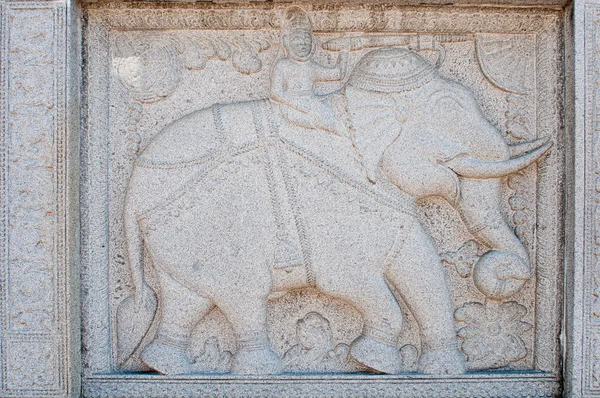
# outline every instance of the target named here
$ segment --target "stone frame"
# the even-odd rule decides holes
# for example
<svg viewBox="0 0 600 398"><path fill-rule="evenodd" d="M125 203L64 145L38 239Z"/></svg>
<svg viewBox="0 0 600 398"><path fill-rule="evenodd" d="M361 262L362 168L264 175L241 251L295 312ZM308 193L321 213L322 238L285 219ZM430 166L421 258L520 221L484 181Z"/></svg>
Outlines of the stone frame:
<svg viewBox="0 0 600 398"><path fill-rule="evenodd" d="M129 396L134 392L146 396L164 394L167 387L151 382L165 379L160 376L96 376L87 374L80 378L79 307L78 293L80 264L101 264L105 255L102 251L91 251L92 257L78 257L79 229L78 175L79 171L79 130L85 131L84 123L80 123L79 82L83 77L80 67L81 48L79 23L83 20L78 4L62 1L21 2L0 1L2 66L0 72L1 133L2 175L0 187L2 192L2 303L1 396ZM565 42L555 42L548 45L564 46L565 76L553 75L554 84L544 88L547 92L564 91L565 112L558 105L548 118L558 125L564 123L564 140L558 144L565 147L566 167L564 176L556 176L565 192L565 219L543 229L560 237L564 234L565 294L562 348L555 344L543 367L551 373L522 375L499 373L493 376L472 374L460 378L442 379L434 377L377 376L337 377L335 383L325 377L280 376L272 378L221 376L199 378L173 377L167 385L176 386L179 396L199 394L241 394L275 395L292 390L299 394L330 395L338 394L395 395L410 392L416 396L444 393L448 396L496 396L500 390L518 396L530 395L543 396L560 394L561 387L570 396L600 396L600 354L596 353L600 324L593 313L597 298L598 270L597 248L598 244L597 173L598 140L597 117L598 42L595 38L599 23L600 5L595 1L576 1L573 8L567 7L564 12L564 27L561 20L554 25ZM39 185L39 193L53 193L41 203L51 210L52 218L36 220L37 226L51 228L54 243L44 248L52 254L50 272L44 269L40 274L51 273L51 287L34 292L34 302L50 292L54 304L48 312L57 327L27 328L15 332L8 326L10 313L19 310L19 302L11 299L10 293L19 291L18 278L10 276L13 269L7 258L8 245L18 241L17 229L8 222L13 206L8 207L7 188L19 175L8 168L10 137L15 116L12 106L25 98L24 105L36 108L33 91L16 94L12 82L24 75L27 67L3 61L15 56L15 48L24 43L43 47L43 37L52 37L50 62L42 63L41 70L55 82L45 97L54 99L51 122L42 117L40 124L53 132L51 148L45 148L53 161L48 166L40 159L31 159L34 167L52 170L51 189ZM110 356L97 350L106 341L101 330L107 326L102 319L84 319L83 324L89 340L83 343L83 348L95 346L83 356L92 369L110 372ZM27 24L15 28L12 24L18 18L27 18L35 10L42 10L48 25L41 25L42 33L19 42L9 32L28 34ZM102 203L94 203L95 207L87 233L94 245L101 248L103 238ZM17 371L32 360L20 353L28 351L37 357L41 344L48 344L48 361L29 373L43 376L34 378ZM107 292L101 280L83 277L81 281L82 296ZM86 181L87 171L83 168L82 187L89 185L93 190L82 189L81 198L92 202L98 197L95 184L102 188L103 180ZM562 317L561 299L546 303L558 319ZM560 296L562 275L555 276L550 288ZM88 100L101 102L95 87L90 85ZM563 249L560 245L552 248L557 261L562 258ZM147 23L150 29L155 21L139 19L137 23ZM109 84L105 79L96 79L96 85ZM99 120L90 115L83 115L84 120ZM92 130L101 131L102 125L91 125ZM564 358L566 364L563 370L560 358ZM88 65L101 70L103 65ZM19 354L10 351L18 346ZM538 12L562 13L556 10ZM83 380L83 391L78 387Z"/></svg>
<svg viewBox="0 0 600 398"><path fill-rule="evenodd" d="M113 375L110 329L92 325L108 325L108 242L107 206L104 199L108 194L107 164L108 160L109 102L107 96L111 82L109 68L109 42L111 31L170 29L257 29L271 26L268 9L261 5L234 6L230 8L205 4L187 8L185 19L180 9L118 6L106 10L100 4L87 7L89 17L87 30L91 33L85 37L88 53L95 52L87 66L88 129L83 137L83 159L92 159L82 165L82 204L87 216L82 222L82 267L84 351L84 394L91 396L110 396L118 391L134 396L157 396L164 393L186 395L193 393L229 395L242 391L246 394L288 395L294 393L330 394L341 393L366 393L365 381L369 381L369 394L431 395L443 389L449 395L493 395L495 391L511 394L543 396L556 394L560 389L557 378L560 373L558 330L540 328L540 333L536 334L536 368L546 373L519 372L515 374L474 375L452 378L425 377L417 380L404 376L374 376L353 378L349 376L278 376L274 377L208 376L177 377L132 375ZM538 83L538 132L558 132L560 128L561 103L552 94L552 87L560 87L560 61L542 57L546 53L560 52L562 21L555 12L513 12L503 25L495 22L503 11L495 11L464 8L450 19L442 9L417 10L414 6L399 9L406 16L389 31L435 33L475 33L480 30L493 33L530 33L536 35L540 56L537 67ZM559 268L561 232L557 226L562 223L560 214L547 213L544 220L555 220L556 226L538 226L537 245L543 248L547 243L556 250L550 256L546 250L537 250L537 278L545 282L537 285L539 304L549 308L537 311L536 325L557 325L560 311L561 276L551 272ZM557 150L550 164L554 166L540 170L538 192L545 186L560 187L561 156ZM562 199L559 187L555 196L541 197L537 211L558 211ZM380 30L385 23L376 15L365 24L349 28L356 31ZM173 389L150 383L161 380L176 385ZM86 300L88 291L107 300ZM428 26L419 23L427 17L436 22ZM317 25L314 30L331 31L336 29ZM517 392L510 389L517 379L521 384ZM553 313L556 319L542 318ZM454 24L458 18L463 24Z"/></svg>
<svg viewBox="0 0 600 398"><path fill-rule="evenodd" d="M75 376L78 368L79 325L78 304L68 297L78 297L77 259L78 255L78 138L76 132L79 124L77 116L79 77L74 66L78 58L71 38L77 34L77 21L64 2L3 2L0 6L2 29L0 35L1 50L0 75L1 150L2 254L1 277L2 281L1 396L63 396L72 391L77 394L81 380ZM27 148L15 146L15 137L22 137L25 132L33 133L40 139ZM39 234L37 253L28 245L26 233L31 230ZM24 174L37 179L39 189L28 190L22 185ZM30 200L10 194L25 188ZM31 73L39 77L32 91ZM35 29L27 29L30 23L36 23ZM17 261L8 256L17 253ZM48 261L39 263L41 257Z"/></svg>

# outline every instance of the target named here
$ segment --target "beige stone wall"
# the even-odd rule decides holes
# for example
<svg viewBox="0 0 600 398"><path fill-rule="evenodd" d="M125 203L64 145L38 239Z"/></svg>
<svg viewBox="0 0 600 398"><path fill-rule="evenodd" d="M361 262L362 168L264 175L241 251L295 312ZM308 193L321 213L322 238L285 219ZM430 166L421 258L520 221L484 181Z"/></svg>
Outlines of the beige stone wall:
<svg viewBox="0 0 600 398"><path fill-rule="evenodd" d="M417 362L408 355L426 346L417 321L395 289L405 322L397 345L405 353L403 374L347 373L355 369L331 365L335 375L311 370L274 375L211 374L207 369L230 370L227 360L208 360L199 371L183 375L143 373L155 368L139 357L156 332L157 322L123 367L119 307L135 293L128 264L123 209L135 151L150 144L166 126L190 112L220 103L268 98L273 63L282 56L279 39L286 2L217 3L181 3L25 1L0 1L0 204L0 341L0 397L74 396L107 397L198 396L552 396L592 397L600 394L600 273L597 262L598 141L596 125L600 6L591 1L568 4L539 1L488 5L466 2L449 5L333 3L302 1L312 22L316 45L315 62L332 66L338 54L324 51L323 43L348 36L388 37L426 55L442 75L469 88L486 118L513 144L548 135L555 145L540 163L502 180L502 216L525 247L535 271L519 292L497 301L478 287L456 258L470 250L465 244L475 236L448 204L437 199L419 202L416 214L442 257L458 330L465 326L455 310L482 307L491 314L506 314L505 329L523 326L495 341L495 320L483 317L477 324L486 339L482 346L491 353L478 358L463 344L468 338L458 338L469 372L462 375L416 374ZM269 300L268 339L279 356L292 355L297 322L316 312L330 325L335 349L345 350L361 332L364 314L351 304L309 289ZM235 354L241 343L223 312L214 309L191 334L190 350L198 362L215 336L222 354ZM147 271L148 282L162 303L166 294L153 271ZM372 48L350 51L349 70ZM283 204L283 224L293 225L293 205ZM524 349L524 355L510 355L511 340ZM142 60L134 71L126 60ZM306 253L300 231L298 246Z"/></svg>

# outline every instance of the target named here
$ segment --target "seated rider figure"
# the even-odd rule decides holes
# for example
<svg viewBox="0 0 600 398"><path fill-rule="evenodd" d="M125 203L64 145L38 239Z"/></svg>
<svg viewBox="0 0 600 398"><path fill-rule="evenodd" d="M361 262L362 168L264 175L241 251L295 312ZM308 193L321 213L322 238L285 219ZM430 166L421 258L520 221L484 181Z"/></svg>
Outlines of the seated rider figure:
<svg viewBox="0 0 600 398"><path fill-rule="evenodd" d="M346 72L347 56L346 52L341 53L336 66L331 68L319 64L312 59L314 50L311 21L303 10L297 7L291 7L286 13L282 35L282 43L286 56L277 61L273 68L271 76L270 99L280 104L283 117L291 123L303 128L324 130L331 133L343 136L345 131L345 125L335 117L334 113L325 98L315 95L315 83L327 81L342 81Z"/></svg>

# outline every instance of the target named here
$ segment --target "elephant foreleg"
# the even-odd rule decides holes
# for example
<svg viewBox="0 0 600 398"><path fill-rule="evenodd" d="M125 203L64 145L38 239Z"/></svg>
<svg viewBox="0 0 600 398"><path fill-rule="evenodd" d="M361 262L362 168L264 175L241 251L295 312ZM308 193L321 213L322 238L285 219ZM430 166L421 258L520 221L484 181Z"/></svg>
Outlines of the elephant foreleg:
<svg viewBox="0 0 600 398"><path fill-rule="evenodd" d="M474 267L473 274L475 285L490 299L504 299L517 292L532 275L532 271L528 257L527 251L523 244L515 234L505 220L501 212L500 197L501 181L497 179L478 180L472 179L461 179L462 195L457 207L469 230L476 239L493 250L484 255Z"/></svg>
<svg viewBox="0 0 600 398"><path fill-rule="evenodd" d="M444 271L437 252L430 238L419 223L414 223L397 257L386 273L388 280L395 286L415 318L420 328L422 348L422 352L419 364L419 370L424 373L433 374L460 374L466 371L464 358L458 350L458 345L453 318L453 306Z"/></svg>
<svg viewBox="0 0 600 398"><path fill-rule="evenodd" d="M282 364L279 355L272 349L268 338L267 327L267 301L266 296L262 297L238 296L233 295L227 299L217 304L231 323L236 335L237 349L232 361L231 372L241 374L276 374L282 372Z"/></svg>

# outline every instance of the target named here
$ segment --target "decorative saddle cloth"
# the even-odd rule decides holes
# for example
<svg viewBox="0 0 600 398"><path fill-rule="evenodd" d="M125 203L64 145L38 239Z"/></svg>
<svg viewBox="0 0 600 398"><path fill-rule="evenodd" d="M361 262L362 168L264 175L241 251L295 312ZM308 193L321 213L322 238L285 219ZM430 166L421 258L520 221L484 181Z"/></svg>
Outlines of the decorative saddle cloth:
<svg viewBox="0 0 600 398"><path fill-rule="evenodd" d="M306 284L315 286L315 277L311 267L311 249L301 207L311 206L306 197L298 198L297 188L304 188L293 173L297 171L299 163L301 168L309 167L341 187L351 196L359 198L356 202L367 201L376 202L380 208L386 208L388 213L400 213L411 216L415 215L414 199L395 188L369 182L350 140L324 131L302 129L287 123L266 99L227 105L216 104L202 113L203 122L216 138L213 149L206 153L199 153L191 159L172 161L164 160L158 161L140 157L135 166L157 175L163 171L170 181L172 176L178 176L176 187L152 207L138 216L148 231L153 228L165 230L171 228L175 231L180 227L183 218L193 218L200 223L204 222L189 213L199 211L193 206L199 195L216 202L221 199L201 193L218 180L234 178L223 169L228 168L234 173L250 158L255 157L260 160L249 165L256 177L266 182L267 189L263 200L269 202L276 228L276 239L271 265L274 269L295 274L303 273ZM192 144L207 142L205 137L199 136L184 140ZM315 202L320 201L319 194L323 188L319 187L312 191L317 195ZM336 202L329 205L336 212ZM177 141L174 134L171 139Z"/></svg>

